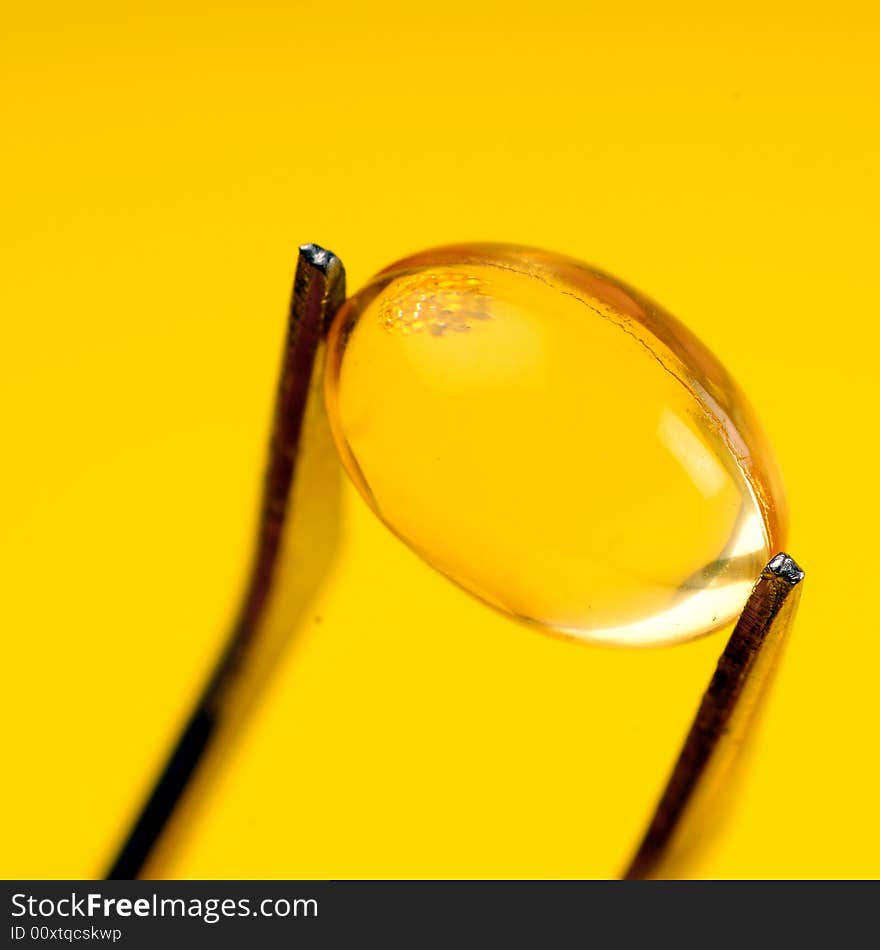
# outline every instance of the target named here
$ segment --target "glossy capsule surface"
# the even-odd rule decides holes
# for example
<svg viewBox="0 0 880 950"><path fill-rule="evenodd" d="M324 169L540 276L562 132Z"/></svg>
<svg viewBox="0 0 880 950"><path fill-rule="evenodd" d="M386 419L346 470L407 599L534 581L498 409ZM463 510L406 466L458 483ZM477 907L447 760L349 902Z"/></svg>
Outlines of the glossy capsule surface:
<svg viewBox="0 0 880 950"><path fill-rule="evenodd" d="M780 480L764 436L743 396L719 362L683 325L639 292L577 260L530 248L474 244L439 248L407 258L381 272L341 307L330 330L325 378L327 403L335 438L348 473L376 514L429 564L496 609L549 631L587 640L634 645L683 641L724 626L737 616L764 564L785 542L785 506Z"/></svg>

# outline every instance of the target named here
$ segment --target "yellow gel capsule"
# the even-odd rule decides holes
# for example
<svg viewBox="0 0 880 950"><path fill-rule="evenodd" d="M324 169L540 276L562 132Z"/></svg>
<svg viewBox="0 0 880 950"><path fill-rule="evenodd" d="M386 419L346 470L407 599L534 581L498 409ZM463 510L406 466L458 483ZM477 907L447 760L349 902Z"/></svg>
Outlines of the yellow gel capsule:
<svg viewBox="0 0 880 950"><path fill-rule="evenodd" d="M384 270L342 306L330 330L326 375L327 403L335 438L349 474L378 517L427 562L486 603L527 623L579 639L634 645L683 641L721 627L737 617L766 561L784 544L785 504L776 466L753 414L724 368L684 326L640 293L585 264L545 251L501 245L470 244L436 249L407 258Z"/></svg>

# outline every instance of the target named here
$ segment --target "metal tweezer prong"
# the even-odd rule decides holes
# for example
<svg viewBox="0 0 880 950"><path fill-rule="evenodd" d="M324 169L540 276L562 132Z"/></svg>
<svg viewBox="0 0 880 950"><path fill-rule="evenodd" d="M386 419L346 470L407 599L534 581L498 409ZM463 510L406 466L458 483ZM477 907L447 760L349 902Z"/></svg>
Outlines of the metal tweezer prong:
<svg viewBox="0 0 880 950"><path fill-rule="evenodd" d="M256 638L277 569L283 528L287 517L294 481L301 431L318 347L323 333L345 296L345 271L338 257L313 243L300 247L289 316L288 329L274 411L273 426L254 556L249 580L236 622L206 686L150 794L107 875L107 879L132 879L138 876L195 773L220 725L233 710L232 688L241 676Z"/></svg>
<svg viewBox="0 0 880 950"><path fill-rule="evenodd" d="M641 844L624 875L626 879L674 877L678 868L707 828L706 815L720 797L738 751L746 740L761 700L765 695L799 602L804 573L791 557L781 552L769 561L755 585L724 650Z"/></svg>

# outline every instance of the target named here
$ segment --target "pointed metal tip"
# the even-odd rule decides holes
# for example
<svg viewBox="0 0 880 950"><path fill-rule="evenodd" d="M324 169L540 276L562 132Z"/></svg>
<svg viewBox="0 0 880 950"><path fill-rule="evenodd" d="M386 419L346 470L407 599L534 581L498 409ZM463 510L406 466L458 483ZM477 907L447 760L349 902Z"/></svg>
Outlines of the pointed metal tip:
<svg viewBox="0 0 880 950"><path fill-rule="evenodd" d="M805 576L804 572L794 560L790 556L783 552L776 555L767 565L764 572L778 576L789 582L793 586L801 582Z"/></svg>
<svg viewBox="0 0 880 950"><path fill-rule="evenodd" d="M337 257L332 252L327 250L316 244L310 243L299 246L300 259L308 263L311 267L320 271L325 274L329 274L340 267L341 263Z"/></svg>

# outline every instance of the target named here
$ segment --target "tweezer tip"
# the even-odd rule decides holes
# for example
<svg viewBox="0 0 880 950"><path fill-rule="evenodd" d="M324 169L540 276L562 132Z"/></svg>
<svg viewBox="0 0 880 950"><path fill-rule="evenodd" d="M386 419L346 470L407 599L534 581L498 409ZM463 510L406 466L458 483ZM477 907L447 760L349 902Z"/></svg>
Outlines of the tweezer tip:
<svg viewBox="0 0 880 950"><path fill-rule="evenodd" d="M299 250L300 258L306 261L311 267L320 271L326 275L340 266L339 260L332 252L327 250L316 244L310 243L299 246Z"/></svg>
<svg viewBox="0 0 880 950"><path fill-rule="evenodd" d="M773 574L782 578L787 581L793 586L801 582L805 576L804 572L794 560L794 559L783 552L776 555L767 565L765 569L765 573Z"/></svg>

